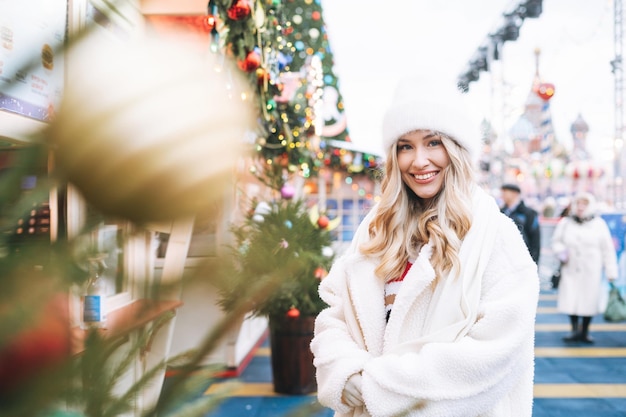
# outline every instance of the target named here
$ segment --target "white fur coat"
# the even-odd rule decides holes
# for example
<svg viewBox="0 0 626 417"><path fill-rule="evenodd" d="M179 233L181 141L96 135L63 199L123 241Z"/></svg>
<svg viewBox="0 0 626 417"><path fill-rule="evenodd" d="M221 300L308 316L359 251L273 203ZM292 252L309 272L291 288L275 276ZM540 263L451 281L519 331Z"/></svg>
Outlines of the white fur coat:
<svg viewBox="0 0 626 417"><path fill-rule="evenodd" d="M618 277L618 266L615 248L608 226L602 217L598 216L581 224L568 217L561 219L555 229L552 239L552 247L555 253L562 253L565 249L569 254L569 261L562 266L562 278L558 289L557 308L560 312L570 315L593 316L604 311L608 295L608 290L603 284L603 273L607 278L614 279Z"/></svg>
<svg viewBox="0 0 626 417"><path fill-rule="evenodd" d="M367 237L367 226L373 215L368 215L358 230L350 250L339 258L320 286L320 295L330 305L317 317L314 338L311 345L317 370L319 403L336 410L336 416L421 416L438 417L509 416L530 417L532 413L534 358L534 325L539 289L537 270L518 230L510 219L501 213L491 197L477 188L473 198L474 218L472 229L464 241L460 256L466 272L460 279L463 285L452 285L456 280L450 276L435 286L435 274L429 260L431 252L429 245L425 246L405 278L395 301L389 322L385 323L384 284L374 273L377 261L360 255L357 244ZM341 396L348 377L362 371L364 407L354 409L342 403Z"/></svg>

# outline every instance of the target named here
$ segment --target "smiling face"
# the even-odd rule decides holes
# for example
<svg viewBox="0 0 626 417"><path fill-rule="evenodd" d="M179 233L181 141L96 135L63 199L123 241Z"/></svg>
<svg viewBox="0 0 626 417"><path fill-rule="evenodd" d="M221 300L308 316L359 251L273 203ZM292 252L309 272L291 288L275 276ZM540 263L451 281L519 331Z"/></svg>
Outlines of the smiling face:
<svg viewBox="0 0 626 417"><path fill-rule="evenodd" d="M431 199L439 193L443 186L444 177L443 173L445 168L450 164L450 158L440 136L432 131L424 130L419 130L403 135L397 142L397 159L403 182L419 197L426 200Z"/></svg>

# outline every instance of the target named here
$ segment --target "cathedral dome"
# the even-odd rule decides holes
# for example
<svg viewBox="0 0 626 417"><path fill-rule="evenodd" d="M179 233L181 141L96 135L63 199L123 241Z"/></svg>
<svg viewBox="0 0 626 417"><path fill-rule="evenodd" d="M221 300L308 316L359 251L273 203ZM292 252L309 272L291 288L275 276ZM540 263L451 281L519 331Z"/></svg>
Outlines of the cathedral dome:
<svg viewBox="0 0 626 417"><path fill-rule="evenodd" d="M588 133L589 129L589 126L582 117L579 113L576 119L572 124L570 130L570 132L574 135L576 135L576 133Z"/></svg>

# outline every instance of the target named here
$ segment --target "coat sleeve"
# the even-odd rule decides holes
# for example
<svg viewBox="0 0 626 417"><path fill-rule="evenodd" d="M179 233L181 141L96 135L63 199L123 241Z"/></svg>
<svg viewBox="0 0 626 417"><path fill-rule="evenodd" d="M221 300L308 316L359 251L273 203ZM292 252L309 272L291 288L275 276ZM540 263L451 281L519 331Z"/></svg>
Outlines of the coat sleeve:
<svg viewBox="0 0 626 417"><path fill-rule="evenodd" d="M335 262L328 275L320 285L320 296L329 306L316 317L314 336L310 346L314 356L318 389L317 393L319 402L323 405L341 413L347 413L353 410L341 401L342 393L346 383L350 376L361 371L364 365L371 357L363 345L357 342L359 338L352 335L353 330L359 327L357 323L350 323L354 316L347 317L344 311L346 304L345 256Z"/></svg>
<svg viewBox="0 0 626 417"><path fill-rule="evenodd" d="M533 210L529 209L529 213L530 213L527 226L528 246L532 257L536 264L539 262L541 248L541 232L539 222L539 216L537 212Z"/></svg>
<svg viewBox="0 0 626 417"><path fill-rule="evenodd" d="M564 241L564 236L566 223L569 221L567 218L562 218L557 224L552 235L550 247L557 258L560 258L561 254L565 253L567 250L567 246Z"/></svg>
<svg viewBox="0 0 626 417"><path fill-rule="evenodd" d="M604 271L607 278L611 280L618 278L618 267L616 251L610 231L610 230L606 222L600 217L601 222L602 236L601 249L603 260Z"/></svg>
<svg viewBox="0 0 626 417"><path fill-rule="evenodd" d="M350 246L342 256L336 260L328 274L323 280L318 288L320 296L329 306L317 315L315 326L314 336L310 346L313 354L318 388L317 392L319 403L340 413L348 413L353 410L341 401L342 393L349 376L362 371L364 365L371 357L362 343L356 342L362 338L352 336L357 332L360 327L355 321L356 314L345 314L345 309L350 307L347 288L346 263L359 252L358 246L369 237L369 225L379 207L375 205L362 221L356 231Z"/></svg>
<svg viewBox="0 0 626 417"><path fill-rule="evenodd" d="M439 415L447 417L477 415L493 409L514 392L522 398L530 410L532 402L532 375L534 367L534 326L539 290L539 280L536 266L530 257L523 241L512 222L507 222L499 239L484 276L477 320L466 336L453 343L431 343L424 345L420 351L396 355L386 354L369 360L363 371L363 394L366 406L371 415L378 417L403 415L410 410L419 410L420 415Z"/></svg>

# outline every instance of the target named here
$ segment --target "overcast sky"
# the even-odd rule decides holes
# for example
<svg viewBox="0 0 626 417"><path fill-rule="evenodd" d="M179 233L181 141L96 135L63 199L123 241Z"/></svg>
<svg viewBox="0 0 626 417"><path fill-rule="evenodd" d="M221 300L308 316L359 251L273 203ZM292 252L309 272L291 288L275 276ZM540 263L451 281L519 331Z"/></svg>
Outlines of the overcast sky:
<svg viewBox="0 0 626 417"><path fill-rule="evenodd" d="M379 152L382 115L390 100L398 80L413 73L432 69L433 73L454 82L481 43L504 23L502 14L524 1L496 0L388 0L384 2L369 0L322 0L325 21L336 64L335 68L346 108L351 139L364 150ZM479 81L471 84L467 98L475 112L472 116L478 122L484 118L490 119L497 129L508 130L521 114L535 74L535 48L541 50L539 72L543 82L554 83L556 92L550 103L557 138L569 146L571 142L570 126L580 112L589 125L588 148L597 159L609 159L614 133L614 80L610 64L614 54L613 3L608 0L544 0L540 18L524 20L518 41L504 43L503 58L496 64L504 82L505 104L503 112L493 112L492 79L490 73L483 72Z"/></svg>

